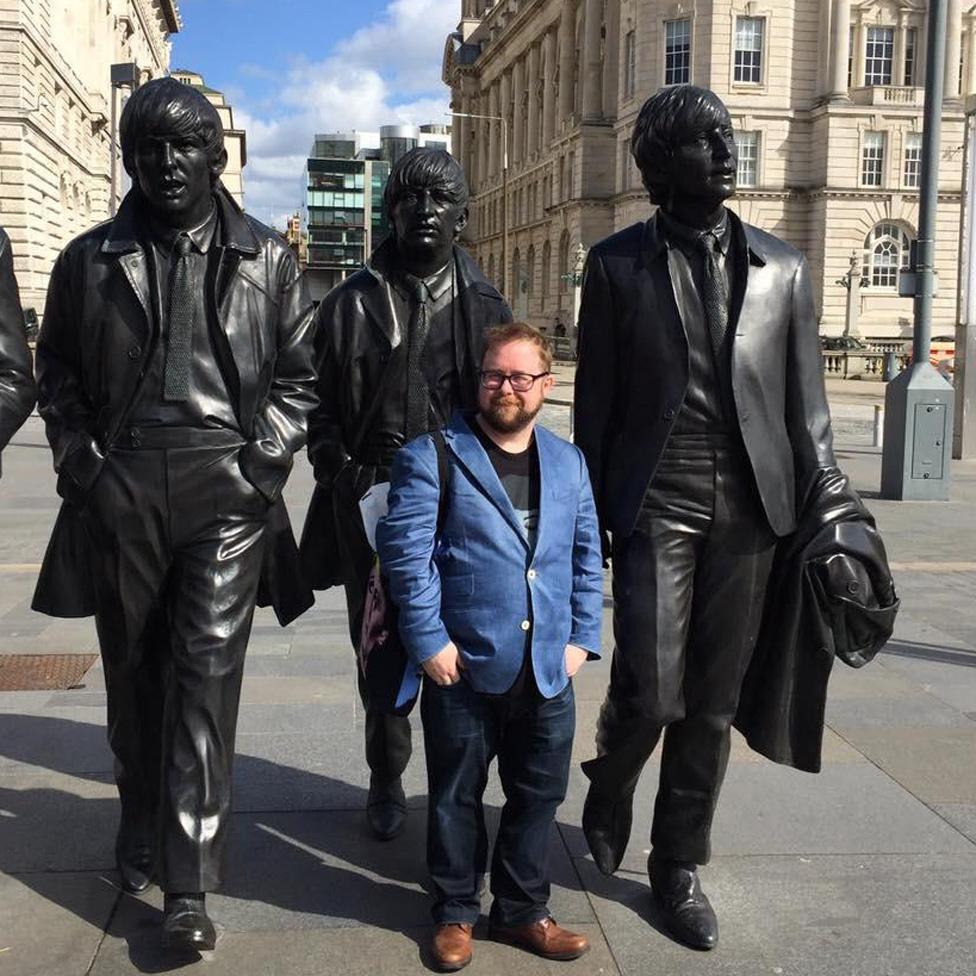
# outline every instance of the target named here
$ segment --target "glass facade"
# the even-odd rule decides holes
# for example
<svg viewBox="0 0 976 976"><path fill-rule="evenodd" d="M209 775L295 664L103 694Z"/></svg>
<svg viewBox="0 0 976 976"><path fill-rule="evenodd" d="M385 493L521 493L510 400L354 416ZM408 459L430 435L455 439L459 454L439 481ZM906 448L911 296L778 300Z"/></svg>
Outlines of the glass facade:
<svg viewBox="0 0 976 976"><path fill-rule="evenodd" d="M382 206L382 197L389 171L387 163L353 158L309 158L307 163L306 216L308 235L308 265L313 268L330 268L349 273L363 266L371 250L386 236L388 229ZM323 141L317 140L316 149Z"/></svg>

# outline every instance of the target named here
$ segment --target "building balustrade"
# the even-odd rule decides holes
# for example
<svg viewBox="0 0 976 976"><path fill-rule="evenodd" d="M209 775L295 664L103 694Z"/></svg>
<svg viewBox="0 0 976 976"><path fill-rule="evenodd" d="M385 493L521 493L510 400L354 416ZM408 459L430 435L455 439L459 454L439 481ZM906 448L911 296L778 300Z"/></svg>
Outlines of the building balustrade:
<svg viewBox="0 0 976 976"><path fill-rule="evenodd" d="M850 93L851 99L855 104L871 106L900 105L911 107L922 107L924 102L924 88L915 86L873 85L851 89Z"/></svg>

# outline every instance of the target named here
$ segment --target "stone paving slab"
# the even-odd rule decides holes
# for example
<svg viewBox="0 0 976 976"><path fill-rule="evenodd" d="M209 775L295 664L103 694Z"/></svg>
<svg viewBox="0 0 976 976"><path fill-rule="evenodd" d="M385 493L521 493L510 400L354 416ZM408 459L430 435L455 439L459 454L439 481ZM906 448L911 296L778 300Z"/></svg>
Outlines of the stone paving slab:
<svg viewBox="0 0 976 976"><path fill-rule="evenodd" d="M859 855L838 857L719 857L702 871L702 879L720 919L720 945L716 951L701 954L682 948L661 933L643 873L605 879L590 862L580 862L581 875L622 974L674 973L683 976L757 976L761 974L800 976L972 976L974 946L972 897L976 887L976 855L952 856Z"/></svg>
<svg viewBox="0 0 976 976"><path fill-rule="evenodd" d="M846 733L850 742L908 791L927 803L976 803L976 723L971 722L969 727L936 729L917 728L853 729Z"/></svg>
<svg viewBox="0 0 976 976"><path fill-rule="evenodd" d="M11 976L84 976L96 955L118 897L118 891L96 873L43 873L12 876L0 873L0 973Z"/></svg>

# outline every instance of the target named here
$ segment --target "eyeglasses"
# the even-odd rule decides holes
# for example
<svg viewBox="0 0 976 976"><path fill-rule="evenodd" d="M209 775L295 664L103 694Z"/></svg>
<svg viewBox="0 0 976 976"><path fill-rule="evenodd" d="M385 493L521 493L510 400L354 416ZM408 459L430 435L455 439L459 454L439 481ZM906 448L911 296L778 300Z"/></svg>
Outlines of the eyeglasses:
<svg viewBox="0 0 976 976"><path fill-rule="evenodd" d="M512 389L516 392L526 392L530 390L538 379L550 375L550 370L536 374L532 374L521 372L517 372L509 374L496 370L483 370L479 373L481 386L489 390L499 390L508 379Z"/></svg>

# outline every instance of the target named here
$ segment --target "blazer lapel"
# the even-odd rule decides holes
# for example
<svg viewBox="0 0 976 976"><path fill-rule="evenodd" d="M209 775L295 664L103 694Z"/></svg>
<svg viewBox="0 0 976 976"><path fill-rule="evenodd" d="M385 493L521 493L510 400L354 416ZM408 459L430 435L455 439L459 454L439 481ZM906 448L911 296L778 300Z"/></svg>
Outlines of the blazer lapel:
<svg viewBox="0 0 976 976"><path fill-rule="evenodd" d="M733 346L735 337L745 335L751 322L763 314L766 292L765 256L758 241L750 229L731 211L729 217L733 222L733 236L737 242L735 270L730 324L733 329Z"/></svg>
<svg viewBox="0 0 976 976"><path fill-rule="evenodd" d="M445 442L468 472L477 485L494 504L527 549L528 545L522 521L517 514L488 457L477 437L460 414L456 414L445 433Z"/></svg>
<svg viewBox="0 0 976 976"><path fill-rule="evenodd" d="M554 498L554 490L558 481L552 437L548 430L537 425L535 429L535 440L538 452L540 476L539 507L535 551L543 552L548 539L552 517L550 513L551 504Z"/></svg>

